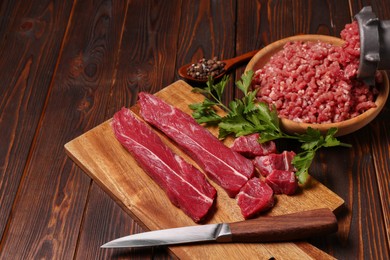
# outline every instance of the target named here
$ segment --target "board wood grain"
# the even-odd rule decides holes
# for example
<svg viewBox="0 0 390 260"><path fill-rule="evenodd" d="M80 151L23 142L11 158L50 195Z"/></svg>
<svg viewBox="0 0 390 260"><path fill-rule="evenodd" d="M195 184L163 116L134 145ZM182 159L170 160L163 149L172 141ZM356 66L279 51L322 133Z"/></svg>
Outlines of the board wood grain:
<svg viewBox="0 0 390 260"><path fill-rule="evenodd" d="M139 166L133 158L120 144L115 138L110 123L110 119L66 144L65 149L68 155L96 182L128 213L140 223L146 230L153 230L191 225L196 225L193 221L171 203L165 194ZM201 244L170 247L170 251L180 259L210 259L214 258L225 259L281 258L298 259L311 259L319 257L324 260L333 258L306 242L290 243L270 243L266 244L254 243L242 244L238 243L232 244ZM343 205L344 201L338 196L316 180L312 179L311 185L292 196L276 195L276 206L266 215L277 215L324 207L336 210ZM187 113L192 113L187 104L202 102L203 96L191 92L191 87L183 81L178 81L156 93L156 95ZM230 198L218 185L210 181L218 193L215 206L209 217L204 223L232 222L243 220L238 206L235 199ZM165 143L169 145L174 151L199 168L196 164L169 140L158 132ZM229 146L233 140L228 139L223 142ZM217 135L217 129L209 129L213 134ZM132 110L138 113L138 106L133 106Z"/></svg>

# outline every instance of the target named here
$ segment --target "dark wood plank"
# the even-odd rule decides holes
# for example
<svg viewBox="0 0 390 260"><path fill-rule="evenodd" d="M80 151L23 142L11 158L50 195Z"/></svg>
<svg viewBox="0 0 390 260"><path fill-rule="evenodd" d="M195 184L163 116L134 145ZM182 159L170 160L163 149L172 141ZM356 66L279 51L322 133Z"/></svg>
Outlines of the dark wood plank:
<svg viewBox="0 0 390 260"><path fill-rule="evenodd" d="M388 158L390 158L390 150L389 145L390 141L389 132L390 125L388 119L390 115L390 101L388 100L383 110L378 117L378 119L373 121L370 125L370 133L371 139L369 140L371 145L374 166L376 172L376 176L370 175L375 181L375 176L378 187L378 194L372 194L380 199L379 205L377 204L373 205L373 207L381 208L382 212L374 212L377 214L381 214L383 219L383 226L381 221L375 225L370 227L374 230L378 229L390 231L390 205L387 193L390 194L390 177L388 173L390 172L390 166ZM373 1L351 1L352 10L356 13L360 11L363 6L371 6L373 11L380 20L390 20L390 9L387 1L371 0ZM390 258L390 232L385 233L387 243L381 243L376 248L375 253L387 250L386 258ZM369 209L367 214L371 215L371 211Z"/></svg>
<svg viewBox="0 0 390 260"><path fill-rule="evenodd" d="M236 5L236 1L222 1L224 0L212 1L202 0L200 1L183 1L182 10L183 15L180 24L180 30L177 45L178 45L177 68L185 64L197 62L201 58L209 58L217 57L219 60L231 58L236 56L235 49ZM225 102L229 101L232 97L234 77L226 90L223 98Z"/></svg>
<svg viewBox="0 0 390 260"><path fill-rule="evenodd" d="M171 258L164 250L99 250L100 244L118 236L143 231L140 227L106 194L79 169L64 153L63 144L107 119L123 105L132 106L139 90L155 92L178 79L176 72L178 67L202 57L228 58L261 47L283 37L303 33L338 35L345 25L363 6L371 5L380 19L390 19L390 9L386 0L310 1L223 1L151 1L25 1L3 0L0 4L0 81L0 209L0 259L7 259L86 259ZM323 149L318 155L311 170L314 176L346 201L346 207L338 214L340 230L336 235L310 241L316 246L340 259L390 259L390 207L388 195L390 178L389 119L390 100L379 117L368 126L354 134L343 137L342 141L353 144L353 149L343 148ZM232 83L243 73L243 66L235 73L224 98L226 102L239 95Z"/></svg>
<svg viewBox="0 0 390 260"><path fill-rule="evenodd" d="M49 89L51 78L54 71L58 55L72 5L70 1L55 4L51 1L42 1L39 6L29 1L23 4L19 1L2 1L0 15L0 51L1 55L0 64L0 79L1 83L0 92L0 134L1 138L0 153L0 203L1 207L0 222L0 235L4 232L11 213L12 207L25 166L28 161L30 148L33 144L34 137Z"/></svg>
<svg viewBox="0 0 390 260"><path fill-rule="evenodd" d="M371 124L353 134L342 138L344 142L352 144L353 148L349 149L343 148L339 148L324 150L319 153L315 162L312 168L312 174L328 187L339 195L345 200L346 208L339 214L339 224L340 230L336 236L327 239L312 241L314 245L326 251L331 251L335 257L340 259L351 258L366 258L385 259L389 257L389 248L385 230L385 226L381 210L380 191L376 179L376 174L375 163L372 156L374 150L370 149L372 134L372 125L375 121ZM332 15L334 21L342 21L338 16L347 17L347 9L345 6L343 15L339 12ZM349 12L351 19L361 9L356 7L352 4ZM382 143L387 144L382 135L380 138ZM343 26L340 24L335 27L343 29Z"/></svg>
<svg viewBox="0 0 390 260"><path fill-rule="evenodd" d="M338 234L330 239L312 241L316 246L324 250L331 250L336 258L341 259L352 257L358 259L366 258L385 259L388 253L387 242L383 221L378 193L378 186L375 179L375 170L372 158L372 152L369 147L370 145L370 128L368 127L359 131L352 136L344 138L346 142L350 143L354 146L349 151L344 148L320 151L315 164L311 172L328 187L334 191L345 200L346 206L339 214L339 230ZM375 248L370 246L376 244Z"/></svg>
<svg viewBox="0 0 390 260"><path fill-rule="evenodd" d="M371 139L372 153L378 186L379 192L378 196L380 199L381 204L376 206L381 206L382 210L382 214L384 221L385 226L382 230L390 230L390 207L389 198L388 194L390 194L390 174L390 164L389 160L390 156L390 145L389 147L390 139L389 131L390 127L390 122L388 119L390 116L390 99L388 99L386 105L379 116L378 120L375 120L372 124L372 132ZM387 232L387 248L390 253L390 232Z"/></svg>
<svg viewBox="0 0 390 260"><path fill-rule="evenodd" d="M321 249L342 259L352 256L362 258L371 256L386 258L386 233L382 230L386 230L380 215L380 203L378 189L387 190L383 185L379 189L375 183L368 183L365 177L366 173L375 180L375 170L373 161L369 159L370 150L364 150L369 143L370 132L362 130L354 138L348 137L342 139L354 145L354 149L340 148L334 148L322 151L318 154L310 173L321 182L346 200L347 207L339 216L340 230L337 235L322 239L313 240L312 243ZM247 50L253 49L256 44L267 44L278 39L297 34L324 34L338 36L346 23L351 22L351 11L348 2L330 1L292 1L292 7L286 3L265 1L258 3L238 2L238 12L237 45ZM388 153L385 146L388 142L383 142L383 136L377 136L377 143L382 142L382 147L374 149L384 152L377 158L383 160ZM365 237L364 248L368 248L372 243L378 245L373 252L361 249L359 237ZM252 15L248 15L248 10L253 10ZM372 215L371 218L365 218L366 214ZM238 70L237 78L242 71ZM374 242L368 242L373 237ZM387 179L381 183L388 183ZM269 18L264 22L264 17Z"/></svg>
<svg viewBox="0 0 390 260"><path fill-rule="evenodd" d="M126 17L118 61L116 65L115 79L109 95L108 107L105 111L106 119L110 117L123 106L129 107L135 104L139 90L153 93L173 82L175 75L175 57L177 50L177 38L181 16L181 1L169 1L155 5L153 1L136 1L129 2L125 9ZM165 250L99 250L100 245L119 236L144 231L112 199L107 199L108 195L94 192L96 184L93 184L88 206L85 215L85 223L81 231L80 244L78 248L77 258L82 259L87 255L89 259L129 257L133 258L150 258L167 259L171 258ZM91 245L90 238L98 236L98 240ZM97 230L93 223L98 223L102 226Z"/></svg>
<svg viewBox="0 0 390 260"><path fill-rule="evenodd" d="M389 4L387 0L349 0L351 8L351 17L352 17L358 13L364 6L371 6L373 11L377 16L380 19L385 20L389 20L390 15L390 11Z"/></svg>
<svg viewBox="0 0 390 260"><path fill-rule="evenodd" d="M20 2L16 1L9 0L5 0L0 2L0 42L4 44L5 43L6 35L7 30L9 34L9 29L10 29L14 19L16 18L17 19L16 15L11 15L13 14L17 14L18 7L20 4Z"/></svg>
<svg viewBox="0 0 390 260"><path fill-rule="evenodd" d="M312 0L310 1L293 1L293 7L292 12L294 15L294 35L303 34L315 34L330 35L340 37L340 33L344 28L345 24L351 23L349 6L347 1L342 2L338 1L332 1Z"/></svg>
<svg viewBox="0 0 390 260"><path fill-rule="evenodd" d="M283 38L293 35L293 15L291 11L292 6L290 1L273 1L263 0L261 1L238 1L237 5L237 9L236 52L239 53L244 53L253 50L260 49L277 40ZM244 72L245 68L244 65L242 68L238 68L235 73L236 79L239 79ZM233 97L242 97L242 93L237 89L233 93Z"/></svg>
<svg viewBox="0 0 390 260"><path fill-rule="evenodd" d="M177 0L156 4L152 1L147 1L138 1L130 2L127 7L126 21L124 27L124 32L120 48L120 54L118 60L115 77L115 82L110 93L110 99L107 112L105 117L109 118L123 106L129 107L135 104L138 92L143 91L154 93L175 81L175 72L178 32L180 24L181 5L181 1Z"/></svg>
<svg viewBox="0 0 390 260"><path fill-rule="evenodd" d="M194 62L204 57L209 58L216 56L221 59L230 58L234 53L234 36L235 16L235 8L234 1L227 2L219 1L206 1L205 0L192 2L184 1L182 7L183 16L180 22L180 34L178 38L178 53L177 57L178 65ZM223 8L220 8L222 4Z"/></svg>
<svg viewBox="0 0 390 260"><path fill-rule="evenodd" d="M237 53L244 53L256 49L260 49L269 44L277 40L287 37L299 34L319 34L339 36L340 32L350 20L345 14L349 12L349 7L347 2L340 3L336 1L321 1L317 0L309 1L269 1L265 0L256 2L246 1L239 1L237 5L238 20L237 23ZM240 77L244 71L244 67L236 71L236 78ZM241 96L236 91L235 96Z"/></svg>
<svg viewBox="0 0 390 260"><path fill-rule="evenodd" d="M81 224L90 184L90 179L65 155L63 144L103 121L104 117L104 112L112 83L123 27L125 3L121 1L112 2L108 1L78 1L72 11L71 23L66 34L61 56L51 88L49 97L40 124L18 194L17 200L13 207L12 219L9 224L6 235L3 239L0 258L11 256L21 259L34 259L38 258L59 259L69 259L73 258L77 244ZM35 82L34 88L39 89L40 82ZM39 53L52 53L42 49ZM85 15L87 11L92 15ZM60 20L67 21L67 17Z"/></svg>
<svg viewBox="0 0 390 260"><path fill-rule="evenodd" d="M180 55L182 48L187 48L188 43L178 43L183 37L179 36L185 33L193 33L194 28L200 36L208 34L200 39L194 36L195 41L202 41L208 51L215 47L219 47L222 45L214 43L214 46L208 45L215 33L222 32L227 28L220 28L222 19L228 19L229 25L234 25L234 19L225 18L223 11L210 4L206 0L199 3L186 3L182 7L180 1L171 1L156 6L146 1L141 5L138 3L131 3L128 7L125 29L121 49L121 58L119 61L117 75L111 96L112 98L109 107L108 116L110 116L122 106L129 106L135 103L137 92L142 91L155 92L173 82L174 78L169 77L169 72L175 71L175 61L183 59ZM190 32L179 32L179 26L183 29L190 28ZM114 220L106 219L106 225L111 225ZM164 48L155 45L162 42L165 42ZM145 42L148 44L140 46L136 44L140 42ZM181 22L189 20L195 24L189 24ZM159 257L166 258L166 254L158 254ZM234 40L231 40L231 46L234 46ZM85 249L93 252L94 248L89 249ZM207 21L212 18L216 21ZM216 39L219 41L225 41L222 39ZM194 8L199 11L193 12ZM175 54L178 53L177 60ZM183 13L183 17L179 17ZM180 62L176 62L180 66Z"/></svg>
<svg viewBox="0 0 390 260"><path fill-rule="evenodd" d="M112 199L102 190L95 184L93 184L91 190L88 205L80 234L79 242L75 259L152 259L155 250L151 249L101 249L100 246L105 243L116 238L132 234L143 232L143 231L134 221L129 221L130 217L126 212L122 210L118 204L114 203Z"/></svg>

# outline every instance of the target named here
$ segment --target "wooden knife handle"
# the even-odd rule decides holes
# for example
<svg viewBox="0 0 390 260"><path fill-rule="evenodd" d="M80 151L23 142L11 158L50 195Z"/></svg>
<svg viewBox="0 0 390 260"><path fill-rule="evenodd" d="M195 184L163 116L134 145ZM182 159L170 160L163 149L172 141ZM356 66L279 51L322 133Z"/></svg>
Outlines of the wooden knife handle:
<svg viewBox="0 0 390 260"><path fill-rule="evenodd" d="M255 219L232 223L229 224L232 235L231 239L235 242L265 242L288 241L304 239L314 236L329 234L337 231L338 229L337 219L331 210L325 208L319 209L283 215L277 216L268 216Z"/></svg>

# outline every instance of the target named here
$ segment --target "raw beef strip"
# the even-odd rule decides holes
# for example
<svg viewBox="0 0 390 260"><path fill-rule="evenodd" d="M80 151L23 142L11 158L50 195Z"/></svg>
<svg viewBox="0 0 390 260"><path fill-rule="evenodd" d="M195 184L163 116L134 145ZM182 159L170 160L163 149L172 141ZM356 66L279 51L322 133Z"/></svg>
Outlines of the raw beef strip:
<svg viewBox="0 0 390 260"><path fill-rule="evenodd" d="M251 218L261 212L263 212L273 207L274 205L274 200L273 191L271 187L266 183L258 178L255 177L248 181L238 194L237 199L238 204L241 210L241 212L245 219Z"/></svg>
<svg viewBox="0 0 390 260"><path fill-rule="evenodd" d="M128 109L124 108L115 114L112 122L112 126L116 137L121 144L128 150L139 164L147 173L166 193L172 203L181 209L196 222L200 222L205 217L212 206L216 195L216 190L207 180L201 172L172 151L148 125L140 120Z"/></svg>
<svg viewBox="0 0 390 260"><path fill-rule="evenodd" d="M292 164L292 160L296 154L292 151L284 151L283 153L279 154L270 154L268 155L255 157L253 161L255 168L265 177L269 175L273 170L278 169L276 170L294 171L296 170L294 166Z"/></svg>
<svg viewBox="0 0 390 260"><path fill-rule="evenodd" d="M275 170L274 170L266 177L265 181L273 190L276 194L285 194L290 195L294 194L298 186L298 184L297 180L293 171Z"/></svg>
<svg viewBox="0 0 390 260"><path fill-rule="evenodd" d="M235 197L242 187L254 174L254 167L251 161L243 156L227 147L207 130L196 122L191 116L159 99L153 95L146 93L139 93L141 112L142 117L148 122L155 126L173 140L202 167L210 178L224 189L230 197Z"/></svg>
<svg viewBox="0 0 390 260"><path fill-rule="evenodd" d="M248 158L253 158L257 156L260 156L267 155L272 153L276 153L276 146L274 142L272 141L267 142L262 144L258 142L259 136L261 136L257 133L253 134L244 136L241 136L235 139L231 148L232 149L237 152Z"/></svg>

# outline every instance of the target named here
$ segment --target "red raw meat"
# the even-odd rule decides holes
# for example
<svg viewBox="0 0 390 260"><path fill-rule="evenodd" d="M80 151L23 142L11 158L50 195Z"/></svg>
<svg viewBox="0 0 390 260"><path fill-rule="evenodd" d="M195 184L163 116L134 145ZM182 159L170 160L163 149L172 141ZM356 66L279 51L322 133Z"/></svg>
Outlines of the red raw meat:
<svg viewBox="0 0 390 260"><path fill-rule="evenodd" d="M153 95L143 92L139 94L141 110L141 115L145 120L159 129L175 142L200 165L210 178L224 189L230 197L235 197L242 187L254 174L254 167L251 161L224 145L214 136L207 130L196 122L191 116L159 99Z"/></svg>
<svg viewBox="0 0 390 260"><path fill-rule="evenodd" d="M377 86L371 86L356 78L360 60L360 39L358 23L355 19L351 24L347 24L340 34L345 43L341 46L337 46L324 42L304 42L300 41L290 42L284 45L282 50L272 55L268 63L256 71L253 80L254 87L257 91L258 100L268 103L270 107L276 109L279 117L305 123L331 123L340 122L357 116L371 108L376 106L375 102L377 90Z"/></svg>
<svg viewBox="0 0 390 260"><path fill-rule="evenodd" d="M124 108L115 114L112 123L113 130L118 141L128 150L138 163L147 173L166 193L172 203L181 209L196 222L200 222L207 214L212 206L216 195L216 190L207 180L201 172L172 151L148 125L140 120L128 109Z"/></svg>
<svg viewBox="0 0 390 260"><path fill-rule="evenodd" d="M258 178L253 178L246 183L246 184L238 194L237 199L238 204L241 210L241 212L245 219L253 217L259 213L268 210L274 206L274 193L271 187L266 183Z"/></svg>
<svg viewBox="0 0 390 260"><path fill-rule="evenodd" d="M296 154L292 151L284 151L283 153L279 154L270 154L268 155L255 157L253 161L255 168L265 177L269 175L273 170L277 170L294 171L296 170L294 166L292 165L292 161Z"/></svg>
<svg viewBox="0 0 390 260"><path fill-rule="evenodd" d="M284 194L291 195L295 193L298 186L298 183L294 172L290 171L278 170L273 170L266 178L265 180L267 184L271 187L276 194Z"/></svg>
<svg viewBox="0 0 390 260"><path fill-rule="evenodd" d="M258 142L259 136L261 136L257 133L248 135L244 136L241 136L235 139L231 148L232 149L237 152L248 158L253 158L257 156L261 156L266 155L273 153L276 153L276 146L274 142L272 141L267 142L262 144Z"/></svg>

